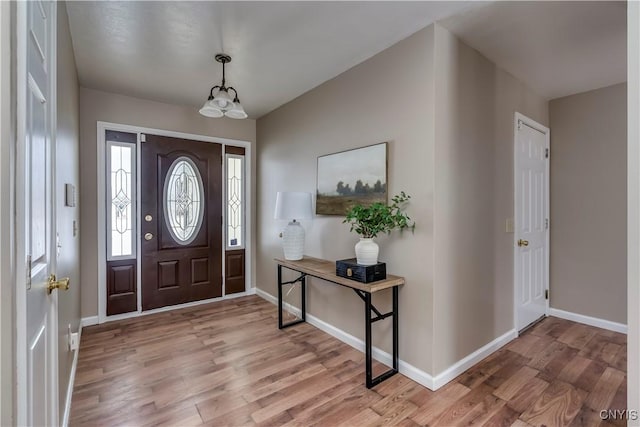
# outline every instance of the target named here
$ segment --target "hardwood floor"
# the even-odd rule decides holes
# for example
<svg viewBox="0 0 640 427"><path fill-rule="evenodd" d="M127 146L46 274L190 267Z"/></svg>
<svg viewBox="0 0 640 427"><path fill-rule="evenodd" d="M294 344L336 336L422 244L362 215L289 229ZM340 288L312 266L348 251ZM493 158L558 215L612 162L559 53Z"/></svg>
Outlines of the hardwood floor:
<svg viewBox="0 0 640 427"><path fill-rule="evenodd" d="M220 425L309 426L417 425L560 426L625 425L623 420L600 421L599 410L626 408L626 335L620 334L551 317L545 320L435 393L399 374L370 390L364 387L364 355L308 324L302 324L282 331L278 330L276 307L258 297L251 296L202 306L85 328L83 332L71 409L70 426Z"/></svg>

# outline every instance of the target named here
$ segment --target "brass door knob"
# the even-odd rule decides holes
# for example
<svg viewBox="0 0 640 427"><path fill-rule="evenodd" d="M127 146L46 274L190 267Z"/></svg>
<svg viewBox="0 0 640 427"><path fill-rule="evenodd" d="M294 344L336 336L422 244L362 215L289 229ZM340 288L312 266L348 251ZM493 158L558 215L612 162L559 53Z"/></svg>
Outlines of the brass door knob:
<svg viewBox="0 0 640 427"><path fill-rule="evenodd" d="M521 247L525 247L529 245L529 241L527 240L519 239L518 242L518 246Z"/></svg>
<svg viewBox="0 0 640 427"><path fill-rule="evenodd" d="M55 289L68 290L69 288L69 284L70 280L68 277L63 279L57 280L55 274L51 274L48 279L47 288L47 290L48 294L52 294L50 293Z"/></svg>

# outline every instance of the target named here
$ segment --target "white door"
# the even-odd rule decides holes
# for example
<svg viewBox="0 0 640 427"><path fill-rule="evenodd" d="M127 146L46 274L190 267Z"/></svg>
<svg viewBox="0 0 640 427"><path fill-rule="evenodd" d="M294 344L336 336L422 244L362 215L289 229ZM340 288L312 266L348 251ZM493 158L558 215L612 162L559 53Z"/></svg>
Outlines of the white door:
<svg viewBox="0 0 640 427"><path fill-rule="evenodd" d="M54 426L58 424L57 343L57 291L51 293L47 290L50 275L55 271L55 253L53 195L52 191L55 126L55 36L56 6L54 2L29 1L17 3L17 16L18 98L17 111L18 119L16 184L17 222L16 232L17 252L16 310L17 314L17 387L18 425Z"/></svg>
<svg viewBox="0 0 640 427"><path fill-rule="evenodd" d="M516 113L515 134L515 308L516 327L519 331L544 316L547 310L548 270L549 248L548 236L549 216L549 129L521 115Z"/></svg>

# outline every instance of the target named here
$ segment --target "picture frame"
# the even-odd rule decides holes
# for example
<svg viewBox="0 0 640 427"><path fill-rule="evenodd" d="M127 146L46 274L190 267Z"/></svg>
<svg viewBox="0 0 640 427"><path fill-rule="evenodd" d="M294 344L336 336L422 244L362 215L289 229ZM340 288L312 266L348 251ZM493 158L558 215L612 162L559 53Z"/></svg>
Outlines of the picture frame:
<svg viewBox="0 0 640 427"><path fill-rule="evenodd" d="M386 203L388 198L388 184L387 179L388 173L388 142L376 144L325 155L318 157L317 168L316 215L337 215L344 216L349 209L357 204L368 206L376 202Z"/></svg>

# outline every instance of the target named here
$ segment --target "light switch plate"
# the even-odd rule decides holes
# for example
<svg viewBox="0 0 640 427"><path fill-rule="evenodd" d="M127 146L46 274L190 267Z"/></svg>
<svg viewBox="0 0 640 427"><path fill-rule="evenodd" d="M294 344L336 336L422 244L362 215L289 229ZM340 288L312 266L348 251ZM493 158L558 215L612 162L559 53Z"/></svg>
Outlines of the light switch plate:
<svg viewBox="0 0 640 427"><path fill-rule="evenodd" d="M514 233L515 231L514 223L514 219L512 218L507 218L505 222L505 232L508 233Z"/></svg>

